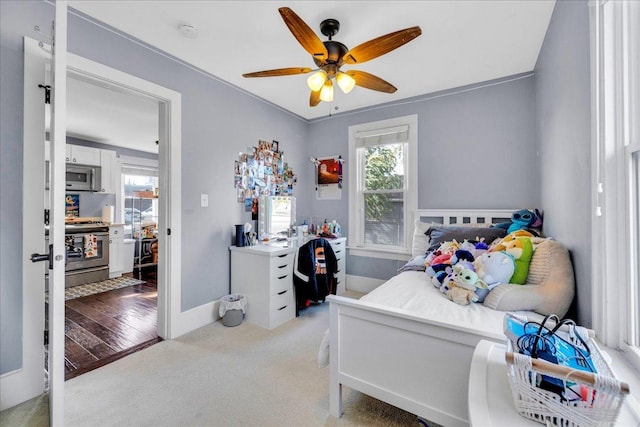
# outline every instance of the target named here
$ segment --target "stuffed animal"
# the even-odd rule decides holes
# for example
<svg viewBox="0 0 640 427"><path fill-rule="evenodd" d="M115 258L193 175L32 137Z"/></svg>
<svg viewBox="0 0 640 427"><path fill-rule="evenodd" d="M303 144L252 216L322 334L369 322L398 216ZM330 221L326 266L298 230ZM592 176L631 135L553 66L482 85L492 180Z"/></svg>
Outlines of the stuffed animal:
<svg viewBox="0 0 640 427"><path fill-rule="evenodd" d="M493 285L504 283L508 283L515 271L515 261L513 256L504 252L486 252L477 259L474 263L475 271L479 278L485 282L490 287Z"/></svg>
<svg viewBox="0 0 640 427"><path fill-rule="evenodd" d="M517 237L516 239L506 243L504 252L513 256L515 261L515 271L509 282L515 284L524 284L527 278L529 269L529 265L531 261L534 249L530 238L524 237Z"/></svg>
<svg viewBox="0 0 640 427"><path fill-rule="evenodd" d="M485 288L488 286L481 280L479 280L478 275L473 271L458 264L453 267L453 273L448 276L446 281L445 279L446 294L449 299L458 304L465 305L478 301L478 297L475 292L479 288Z"/></svg>
<svg viewBox="0 0 640 427"><path fill-rule="evenodd" d="M485 298L492 289L502 283L508 283L515 270L515 261L512 255L502 252L486 252L474 261L475 270L481 280L487 284L487 288L480 288L475 291L478 297L478 302L483 302Z"/></svg>
<svg viewBox="0 0 640 427"><path fill-rule="evenodd" d="M516 238L521 237L526 237L531 238L535 236L527 230L517 230L508 234L503 238L493 244L491 248L488 249L491 251L504 251L506 248L506 243L516 240Z"/></svg>
<svg viewBox="0 0 640 427"><path fill-rule="evenodd" d="M506 229L508 233L523 229L527 229L540 228L542 225L542 216L538 208L534 211L526 209L515 211L511 216L511 222L499 223L491 226Z"/></svg>
<svg viewBox="0 0 640 427"><path fill-rule="evenodd" d="M447 293L447 297L452 301L458 304L463 305L467 305L471 303L477 301L477 295L472 291L467 290L463 288L453 287Z"/></svg>

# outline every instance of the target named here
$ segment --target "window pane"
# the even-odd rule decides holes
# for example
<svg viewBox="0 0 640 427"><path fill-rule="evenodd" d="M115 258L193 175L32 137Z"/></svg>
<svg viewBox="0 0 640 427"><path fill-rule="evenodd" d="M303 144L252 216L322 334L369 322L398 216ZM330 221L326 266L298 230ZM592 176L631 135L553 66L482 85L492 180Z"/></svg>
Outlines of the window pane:
<svg viewBox="0 0 640 427"><path fill-rule="evenodd" d="M404 227L403 223L404 215L404 201L402 192L379 194L364 194L365 216L365 244L400 246L404 246Z"/></svg>
<svg viewBox="0 0 640 427"><path fill-rule="evenodd" d="M365 190L392 189L400 189L404 188L404 160L403 152L404 144L399 143L370 147L365 148Z"/></svg>

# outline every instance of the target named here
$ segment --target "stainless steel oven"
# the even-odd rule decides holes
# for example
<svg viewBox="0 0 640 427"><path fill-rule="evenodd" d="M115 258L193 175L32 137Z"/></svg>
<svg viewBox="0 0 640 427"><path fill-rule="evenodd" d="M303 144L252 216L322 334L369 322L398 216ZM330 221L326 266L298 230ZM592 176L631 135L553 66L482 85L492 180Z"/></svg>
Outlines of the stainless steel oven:
<svg viewBox="0 0 640 427"><path fill-rule="evenodd" d="M109 278L109 227L105 224L67 224L65 228L65 287L70 287L105 280ZM46 237L48 246L48 235Z"/></svg>

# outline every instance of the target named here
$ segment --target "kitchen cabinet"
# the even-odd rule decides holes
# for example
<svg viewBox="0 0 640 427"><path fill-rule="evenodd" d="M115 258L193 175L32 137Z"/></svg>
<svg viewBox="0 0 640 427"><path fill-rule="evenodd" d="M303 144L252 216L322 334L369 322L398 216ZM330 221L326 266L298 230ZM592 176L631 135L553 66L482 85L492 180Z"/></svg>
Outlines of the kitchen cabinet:
<svg viewBox="0 0 640 427"><path fill-rule="evenodd" d="M101 166L101 150L96 148L76 145L70 144L66 144L66 163L75 163L85 165L97 166Z"/></svg>
<svg viewBox="0 0 640 427"><path fill-rule="evenodd" d="M106 193L117 193L117 189L120 181L119 164L115 151L102 149L100 152L101 180L101 192Z"/></svg>
<svg viewBox="0 0 640 427"><path fill-rule="evenodd" d="M109 226L109 278L118 277L122 275L124 268L123 252L124 250L124 225L118 224Z"/></svg>
<svg viewBox="0 0 640 427"><path fill-rule="evenodd" d="M294 261L296 248L283 248L259 245L244 247L231 246L231 292L244 295L247 300L246 321L268 329L272 329L290 320L295 318L295 301L293 285L293 275Z"/></svg>

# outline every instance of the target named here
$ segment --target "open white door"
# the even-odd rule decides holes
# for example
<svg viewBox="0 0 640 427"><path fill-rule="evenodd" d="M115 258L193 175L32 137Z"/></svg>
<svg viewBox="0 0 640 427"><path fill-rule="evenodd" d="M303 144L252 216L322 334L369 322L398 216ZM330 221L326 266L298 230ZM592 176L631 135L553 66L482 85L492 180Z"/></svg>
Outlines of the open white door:
<svg viewBox="0 0 640 427"><path fill-rule="evenodd" d="M22 230L23 234L22 365L20 369L3 375L0 379L1 409L11 407L41 394L45 389L44 337L45 325L45 273L48 268L49 286L49 369L48 382L51 426L64 424L64 327L64 208L65 168L66 52L67 4L63 1L57 1L55 14L54 47L39 45L37 41L25 38L24 43L23 206ZM49 243L56 249L52 252L45 245L45 157L50 159ZM46 103L49 97L51 101L51 154L45 153ZM54 69L53 77L46 71Z"/></svg>
<svg viewBox="0 0 640 427"><path fill-rule="evenodd" d="M22 367L14 372L3 375L0 381L1 404L3 409L13 406L41 394L45 389L44 353L45 273L48 269L49 310L48 325L49 336L48 381L50 416L50 426L62 426L64 422L64 290L65 283L64 216L66 117L67 3L59 0L55 4L55 22L53 47L40 44L37 41L24 37L24 71L23 212L23 282ZM49 224L48 239L49 247L45 247L45 158L49 158ZM50 136L50 154L45 151L46 109L50 98L51 125Z"/></svg>
<svg viewBox="0 0 640 427"><path fill-rule="evenodd" d="M42 394L45 388L44 375L44 341L45 319L45 263L33 263L30 259L32 254L46 254L45 243L44 211L45 165L45 111L48 107L45 103L45 86L52 83L47 80L46 67L51 58L46 46L42 49L35 40L24 38L24 113L23 136L23 168L22 269L22 363L19 369L0 376L0 410L11 407Z"/></svg>
<svg viewBox="0 0 640 427"><path fill-rule="evenodd" d="M64 426L64 357L65 303L64 299L65 289L65 276L64 223L65 209L64 200L66 184L65 165L66 125L67 49L67 2L59 0L55 4L54 39L52 52L53 60L53 79L51 105L51 143L50 168L51 172L49 238L53 244L52 269L49 275L49 386L50 426Z"/></svg>

